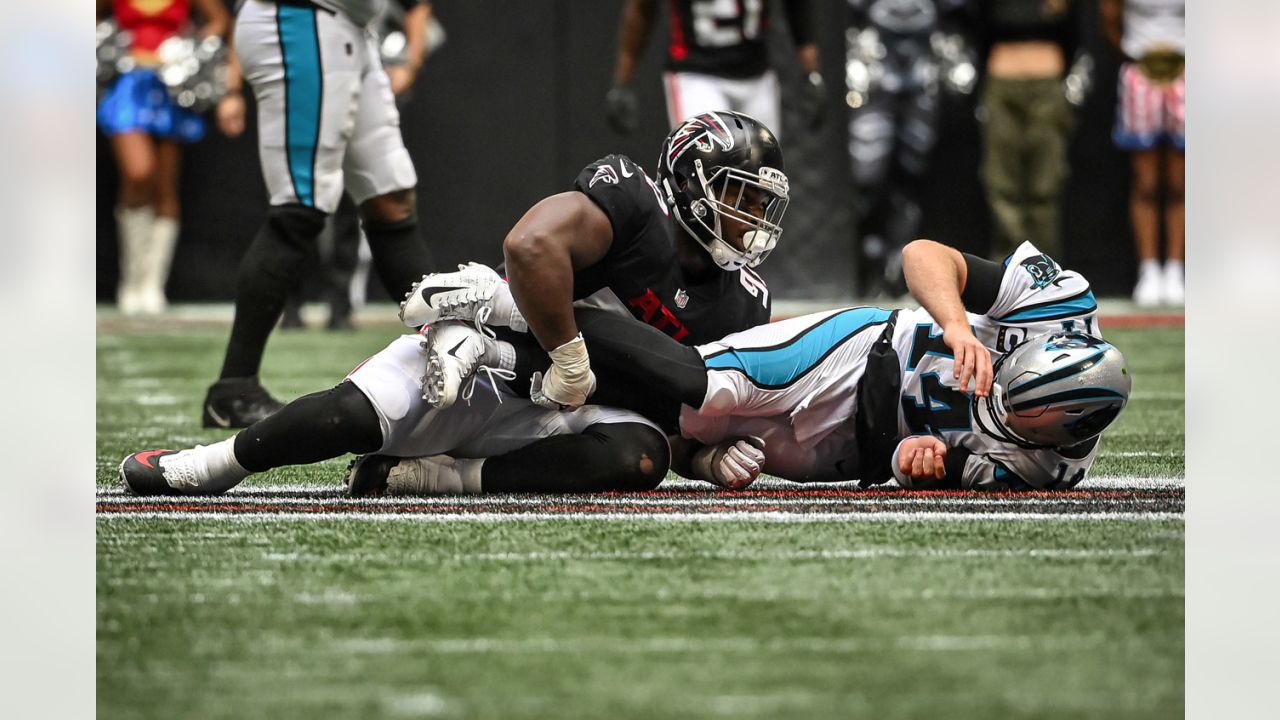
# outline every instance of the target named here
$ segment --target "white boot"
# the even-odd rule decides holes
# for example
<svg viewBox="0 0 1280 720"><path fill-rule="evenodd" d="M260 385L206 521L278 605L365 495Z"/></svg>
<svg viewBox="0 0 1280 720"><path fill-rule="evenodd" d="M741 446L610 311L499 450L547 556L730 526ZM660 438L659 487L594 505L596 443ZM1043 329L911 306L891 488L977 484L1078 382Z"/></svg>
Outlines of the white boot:
<svg viewBox="0 0 1280 720"><path fill-rule="evenodd" d="M161 313L168 307L164 289L168 278L179 230L178 220L160 215L154 220L146 253L142 259L142 276L140 284L141 313L152 315Z"/></svg>
<svg viewBox="0 0 1280 720"><path fill-rule="evenodd" d="M1141 307L1152 307L1157 305L1161 302L1162 290L1162 276L1160 264L1157 260L1142 260L1139 267L1139 278L1133 292L1134 302Z"/></svg>
<svg viewBox="0 0 1280 720"><path fill-rule="evenodd" d="M1161 298L1164 303L1169 305L1180 306L1184 305L1185 298L1184 275L1184 269L1183 262L1179 260L1168 260L1163 268L1161 286Z"/></svg>
<svg viewBox="0 0 1280 720"><path fill-rule="evenodd" d="M150 205L137 208L118 207L116 213L119 236L119 270L120 276L117 294L117 303L121 314L135 315L143 311L143 289L145 260L150 245L155 217Z"/></svg>

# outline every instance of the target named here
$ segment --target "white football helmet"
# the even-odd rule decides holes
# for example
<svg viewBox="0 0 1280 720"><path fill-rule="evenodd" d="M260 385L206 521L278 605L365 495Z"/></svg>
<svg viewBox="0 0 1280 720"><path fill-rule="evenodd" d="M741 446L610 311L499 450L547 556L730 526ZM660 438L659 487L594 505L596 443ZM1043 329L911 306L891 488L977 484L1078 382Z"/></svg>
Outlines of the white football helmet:
<svg viewBox="0 0 1280 720"><path fill-rule="evenodd" d="M983 431L1027 448L1062 448L1074 446L1097 437L1115 420L1126 405L1131 391L1131 377L1124 357L1117 348L1101 339L1081 332L1058 331L1029 338L996 363L991 393L985 398L974 398L975 415Z"/></svg>

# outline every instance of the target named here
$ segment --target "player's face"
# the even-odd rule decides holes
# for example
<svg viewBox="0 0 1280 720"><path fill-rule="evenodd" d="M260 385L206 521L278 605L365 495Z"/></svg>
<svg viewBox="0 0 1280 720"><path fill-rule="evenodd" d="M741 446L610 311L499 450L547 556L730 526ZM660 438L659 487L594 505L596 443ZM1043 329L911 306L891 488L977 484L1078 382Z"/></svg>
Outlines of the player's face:
<svg viewBox="0 0 1280 720"><path fill-rule="evenodd" d="M739 184L731 184L721 201L745 216L759 220L764 220L767 204L772 196L760 188ZM753 228L749 223L732 215L726 214L722 219L722 238L736 250L745 251L744 235Z"/></svg>

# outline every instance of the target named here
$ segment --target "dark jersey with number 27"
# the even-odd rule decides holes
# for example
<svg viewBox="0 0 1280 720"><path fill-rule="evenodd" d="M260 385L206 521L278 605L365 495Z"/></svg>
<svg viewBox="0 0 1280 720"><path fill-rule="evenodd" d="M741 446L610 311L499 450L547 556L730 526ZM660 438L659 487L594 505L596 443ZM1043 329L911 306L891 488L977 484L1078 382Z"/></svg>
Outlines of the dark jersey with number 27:
<svg viewBox="0 0 1280 720"><path fill-rule="evenodd" d="M686 345L703 344L770 320L770 294L763 280L751 269L716 273L709 282L690 286L683 277L677 257L677 235L683 232L664 200L658 187L635 162L622 155L609 155L587 166L576 178L575 189L585 194L607 214L613 230L613 241L606 255L594 265L575 273L574 300L581 300L607 290L636 317Z"/></svg>

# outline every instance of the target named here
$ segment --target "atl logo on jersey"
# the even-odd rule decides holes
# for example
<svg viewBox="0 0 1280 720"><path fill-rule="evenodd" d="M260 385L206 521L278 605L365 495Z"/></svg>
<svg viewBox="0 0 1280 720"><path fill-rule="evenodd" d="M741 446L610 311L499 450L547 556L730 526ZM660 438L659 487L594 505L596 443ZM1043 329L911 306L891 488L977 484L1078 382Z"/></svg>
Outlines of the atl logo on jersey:
<svg viewBox="0 0 1280 720"><path fill-rule="evenodd" d="M627 300L627 304L637 318L664 332L677 341L681 341L688 336L689 332L682 322L664 305L656 293L650 288L646 288L645 293Z"/></svg>

